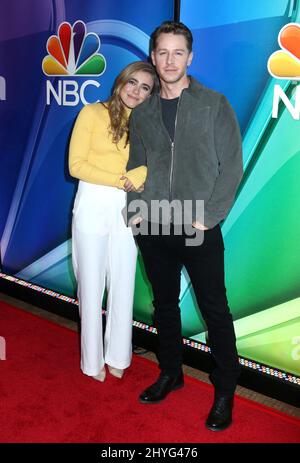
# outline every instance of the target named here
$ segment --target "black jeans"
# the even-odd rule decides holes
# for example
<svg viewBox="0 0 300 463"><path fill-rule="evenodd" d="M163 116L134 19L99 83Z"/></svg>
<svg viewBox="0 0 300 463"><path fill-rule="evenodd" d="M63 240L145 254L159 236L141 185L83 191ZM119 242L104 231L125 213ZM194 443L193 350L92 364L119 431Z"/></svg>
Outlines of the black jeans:
<svg viewBox="0 0 300 463"><path fill-rule="evenodd" d="M204 232L204 240L202 244L197 246L186 246L186 235L174 235L174 230L171 225L171 234L167 236L162 234L160 229L160 235L136 235L136 239L143 258L146 272L152 287L154 298L153 302L154 308L155 326L157 327L159 348L158 352L161 371L176 377L182 369L182 344L181 321L179 303L181 270L184 265L192 283L199 308L207 326L208 332L209 344L215 367L210 377L218 394L233 396L240 370L236 346L236 341L232 318L228 305L224 280L224 246L222 234L219 225Z"/></svg>

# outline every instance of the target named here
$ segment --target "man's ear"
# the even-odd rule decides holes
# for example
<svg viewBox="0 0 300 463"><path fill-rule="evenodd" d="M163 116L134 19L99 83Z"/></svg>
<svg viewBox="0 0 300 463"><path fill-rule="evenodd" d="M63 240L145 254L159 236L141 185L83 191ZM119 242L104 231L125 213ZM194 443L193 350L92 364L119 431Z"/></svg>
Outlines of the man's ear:
<svg viewBox="0 0 300 463"><path fill-rule="evenodd" d="M187 64L189 67L192 62L193 58L193 52L191 51L189 55Z"/></svg>
<svg viewBox="0 0 300 463"><path fill-rule="evenodd" d="M153 49L151 52L151 59L154 66L156 65L155 60L155 55Z"/></svg>

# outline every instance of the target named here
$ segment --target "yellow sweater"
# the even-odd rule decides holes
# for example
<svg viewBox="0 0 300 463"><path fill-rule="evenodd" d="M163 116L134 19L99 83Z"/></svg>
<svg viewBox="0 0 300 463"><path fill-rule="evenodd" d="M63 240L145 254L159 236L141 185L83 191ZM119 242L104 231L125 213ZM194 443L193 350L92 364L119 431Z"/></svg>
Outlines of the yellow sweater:
<svg viewBox="0 0 300 463"><path fill-rule="evenodd" d="M147 166L141 166L126 172L126 167L129 155L129 145L124 147L126 136L124 135L117 145L112 142L112 137L109 133L109 128L110 122L108 110L101 103L95 103L84 106L78 116L71 137L69 152L69 169L71 176L75 177L86 182L117 187L122 189L126 180L120 180L121 175L125 175L132 182L135 188L139 188L145 181L147 173Z"/></svg>

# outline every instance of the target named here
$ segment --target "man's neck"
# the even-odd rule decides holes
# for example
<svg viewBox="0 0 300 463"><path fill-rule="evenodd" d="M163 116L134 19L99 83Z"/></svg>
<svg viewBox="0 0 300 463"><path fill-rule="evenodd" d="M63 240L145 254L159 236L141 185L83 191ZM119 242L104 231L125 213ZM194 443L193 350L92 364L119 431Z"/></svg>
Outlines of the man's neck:
<svg viewBox="0 0 300 463"><path fill-rule="evenodd" d="M160 82L161 88L160 92L160 96L165 99L171 99L178 98L181 94L182 90L189 87L190 81L189 77L186 74L180 81L173 83L167 83L161 80Z"/></svg>

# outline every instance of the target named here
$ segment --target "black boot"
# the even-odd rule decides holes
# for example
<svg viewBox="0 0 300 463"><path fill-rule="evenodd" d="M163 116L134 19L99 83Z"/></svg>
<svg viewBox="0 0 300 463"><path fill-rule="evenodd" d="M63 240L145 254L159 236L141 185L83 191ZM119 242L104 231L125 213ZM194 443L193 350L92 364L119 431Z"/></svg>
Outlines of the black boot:
<svg viewBox="0 0 300 463"><path fill-rule="evenodd" d="M225 430L232 422L233 397L229 398L225 396L218 395L216 396L212 407L206 421L206 427L213 431L218 431Z"/></svg>
<svg viewBox="0 0 300 463"><path fill-rule="evenodd" d="M161 372L157 381L153 384L143 391L139 397L140 402L146 404L152 404L157 403L161 401L172 391L180 388L184 386L184 381L182 372L176 377L168 375L168 374Z"/></svg>

